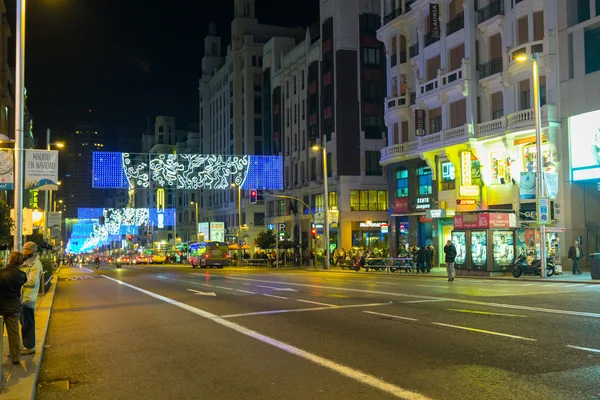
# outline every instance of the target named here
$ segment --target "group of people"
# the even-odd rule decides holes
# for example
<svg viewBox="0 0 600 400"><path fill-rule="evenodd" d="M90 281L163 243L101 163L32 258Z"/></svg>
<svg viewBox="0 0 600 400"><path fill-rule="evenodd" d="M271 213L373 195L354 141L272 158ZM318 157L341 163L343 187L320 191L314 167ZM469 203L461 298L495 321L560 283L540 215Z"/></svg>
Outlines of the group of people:
<svg viewBox="0 0 600 400"><path fill-rule="evenodd" d="M10 355L13 365L20 365L21 355L35 354L35 321L34 317L35 305L42 280L43 270L37 250L37 245L33 242L28 242L23 245L22 252L14 251L10 253L7 265L0 269L0 316L4 317L4 322L8 335ZM19 335L19 321L21 325L21 335ZM21 338L23 346L21 348Z"/></svg>

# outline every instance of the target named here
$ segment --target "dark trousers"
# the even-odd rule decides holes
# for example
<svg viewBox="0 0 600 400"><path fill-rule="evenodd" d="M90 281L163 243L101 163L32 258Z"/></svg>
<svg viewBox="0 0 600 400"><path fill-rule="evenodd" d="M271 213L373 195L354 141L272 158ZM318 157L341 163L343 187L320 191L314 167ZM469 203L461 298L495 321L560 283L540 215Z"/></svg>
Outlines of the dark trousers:
<svg viewBox="0 0 600 400"><path fill-rule="evenodd" d="M572 269L572 273L575 274L581 273L579 266L579 258L573 258L572 260L573 264Z"/></svg>
<svg viewBox="0 0 600 400"><path fill-rule="evenodd" d="M6 328L9 342L9 346L10 354L12 361L20 361L20 347L19 324L19 313L13 313L11 314L2 314Z"/></svg>
<svg viewBox="0 0 600 400"><path fill-rule="evenodd" d="M30 349L35 349L35 329L34 308L30 308L23 303L20 317L22 328L21 333L24 347Z"/></svg>

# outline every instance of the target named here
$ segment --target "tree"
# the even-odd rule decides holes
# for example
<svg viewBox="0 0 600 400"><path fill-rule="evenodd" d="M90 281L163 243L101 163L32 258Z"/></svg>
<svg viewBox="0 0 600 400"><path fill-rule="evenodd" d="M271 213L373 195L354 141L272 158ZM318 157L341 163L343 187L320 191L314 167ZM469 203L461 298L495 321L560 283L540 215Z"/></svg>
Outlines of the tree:
<svg viewBox="0 0 600 400"><path fill-rule="evenodd" d="M11 209L8 205L4 200L0 199L0 246L11 246L13 241L13 237L11 233L11 230L14 225L13 219L11 218L10 213Z"/></svg>
<svg viewBox="0 0 600 400"><path fill-rule="evenodd" d="M257 236L255 242L256 246L257 246L262 249L268 249L275 246L277 240L275 234L273 230L268 230L265 232L260 232Z"/></svg>

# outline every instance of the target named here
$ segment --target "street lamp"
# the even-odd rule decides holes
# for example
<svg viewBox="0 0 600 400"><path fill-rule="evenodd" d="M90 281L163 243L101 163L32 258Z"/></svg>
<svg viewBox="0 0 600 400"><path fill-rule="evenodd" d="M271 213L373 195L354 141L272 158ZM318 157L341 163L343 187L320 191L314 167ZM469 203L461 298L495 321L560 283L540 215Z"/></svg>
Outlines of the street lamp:
<svg viewBox="0 0 600 400"><path fill-rule="evenodd" d="M324 231L325 237L324 241L325 253L325 260L324 269L329 269L330 265L329 252L329 198L328 200L329 195L327 175L327 159L326 140L323 140L324 146L313 145L311 150L315 151L322 150L323 166L324 197Z"/></svg>
<svg viewBox="0 0 600 400"><path fill-rule="evenodd" d="M24 97L24 86L25 64L24 56L25 52L25 32L26 0L16 0L16 45L15 68L15 141L14 149L15 153L14 184L14 208L15 212L14 241L13 246L15 251L19 251L22 247L23 207L23 174L24 170L23 161Z"/></svg>
<svg viewBox="0 0 600 400"><path fill-rule="evenodd" d="M534 104L534 112L536 136L536 145L537 161L536 165L537 185L537 195L538 199L544 196L544 177L542 168L543 164L541 117L539 86L539 74L538 53L534 53L531 58L525 53L516 55L515 60L519 62L523 62L532 61L533 90ZM546 248L545 227L544 223L539 225L540 235L540 259L541 265L540 274L541 278L545 278L546 258Z"/></svg>
<svg viewBox="0 0 600 400"><path fill-rule="evenodd" d="M198 202L193 201L189 203L191 204L189 205L194 205L195 203L195 216L196 230L197 232L196 237L196 241L199 241L199 209Z"/></svg>

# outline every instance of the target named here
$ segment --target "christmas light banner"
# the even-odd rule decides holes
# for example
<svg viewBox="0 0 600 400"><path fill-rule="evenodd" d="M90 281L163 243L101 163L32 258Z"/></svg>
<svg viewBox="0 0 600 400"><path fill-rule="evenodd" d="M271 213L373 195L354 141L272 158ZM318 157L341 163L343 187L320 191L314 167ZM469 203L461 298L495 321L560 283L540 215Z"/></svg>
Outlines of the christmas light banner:
<svg viewBox="0 0 600 400"><path fill-rule="evenodd" d="M107 152L93 152L93 168L92 184L94 188L118 189L145 188L156 189L165 188L193 190L198 189L207 189L222 190L229 189L232 183L247 188L275 190L283 189L283 169L282 156L261 156L247 155L235 156L192 154L150 154Z"/></svg>

